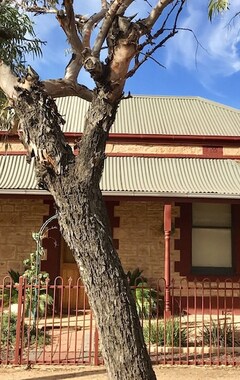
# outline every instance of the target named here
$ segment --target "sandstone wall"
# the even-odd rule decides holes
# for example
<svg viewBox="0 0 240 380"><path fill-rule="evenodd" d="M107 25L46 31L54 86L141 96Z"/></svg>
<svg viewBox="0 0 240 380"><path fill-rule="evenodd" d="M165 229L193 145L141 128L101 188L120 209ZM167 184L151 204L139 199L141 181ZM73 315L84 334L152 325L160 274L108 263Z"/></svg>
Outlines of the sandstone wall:
<svg viewBox="0 0 240 380"><path fill-rule="evenodd" d="M119 243L119 255L125 271L132 271L137 268L144 270L143 275L150 280L156 280L164 276L164 238L163 215L163 203L159 201L121 201L119 206L115 206L115 216L120 218L120 224L118 228L114 228L114 239L118 239ZM174 262L179 259L179 252L174 250L174 239L179 236L179 230L174 228L174 219L179 213L178 207L172 207L172 219L173 231L171 237L171 277L174 277Z"/></svg>
<svg viewBox="0 0 240 380"><path fill-rule="evenodd" d="M0 282L8 272L8 270L13 269L21 273L23 269L22 261L29 256L31 252L35 251L36 245L32 237L32 232L38 232L43 222L43 216L48 214L49 205L43 203L43 200L39 199L0 199Z"/></svg>

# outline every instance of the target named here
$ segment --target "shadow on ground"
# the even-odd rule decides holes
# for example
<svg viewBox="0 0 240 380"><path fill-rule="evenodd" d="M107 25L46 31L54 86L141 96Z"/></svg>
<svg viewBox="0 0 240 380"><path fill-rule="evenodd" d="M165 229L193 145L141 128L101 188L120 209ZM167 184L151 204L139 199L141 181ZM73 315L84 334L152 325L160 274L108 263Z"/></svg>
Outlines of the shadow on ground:
<svg viewBox="0 0 240 380"><path fill-rule="evenodd" d="M50 374L46 376L44 376L34 377L34 380L54 380L58 379L59 380L72 379L82 377L104 374L106 374L106 370L88 370L84 371L71 373L55 374ZM24 378L21 380L30 380L29 377L28 378Z"/></svg>

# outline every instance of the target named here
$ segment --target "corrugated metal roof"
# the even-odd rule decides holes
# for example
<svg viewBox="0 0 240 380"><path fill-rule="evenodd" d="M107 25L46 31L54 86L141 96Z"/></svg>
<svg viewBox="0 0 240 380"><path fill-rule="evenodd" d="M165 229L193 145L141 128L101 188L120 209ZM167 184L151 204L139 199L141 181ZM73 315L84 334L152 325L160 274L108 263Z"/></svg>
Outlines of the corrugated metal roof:
<svg viewBox="0 0 240 380"><path fill-rule="evenodd" d="M108 157L106 163L101 184L101 188L104 194L112 195L149 196L182 197L234 198L240 198L240 163L232 160L201 159L193 158L156 158L134 157ZM0 156L0 193L21 192L40 193L36 186L33 163L27 165L25 156L15 156Z"/></svg>
<svg viewBox="0 0 240 380"><path fill-rule="evenodd" d="M131 134L176 135L187 136L191 135L196 136L234 136L239 137L240 133L240 110L236 109L198 97L136 96L121 101L115 123L110 133ZM73 132L78 133L83 132L84 118L90 103L76 97L69 97L57 99L57 103L61 114L66 118L66 123L64 126L64 132Z"/></svg>

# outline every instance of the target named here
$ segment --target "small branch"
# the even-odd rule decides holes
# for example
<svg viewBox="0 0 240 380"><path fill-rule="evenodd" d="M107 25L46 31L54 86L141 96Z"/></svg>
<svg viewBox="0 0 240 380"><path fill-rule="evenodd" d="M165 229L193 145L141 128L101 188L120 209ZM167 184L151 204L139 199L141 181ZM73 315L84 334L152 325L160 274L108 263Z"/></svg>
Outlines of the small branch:
<svg viewBox="0 0 240 380"><path fill-rule="evenodd" d="M169 4L174 2L174 0L159 0L155 7L154 7L150 13L150 14L143 22L146 27L150 30L161 15L164 10Z"/></svg>
<svg viewBox="0 0 240 380"><path fill-rule="evenodd" d="M155 32L152 36L150 33L146 36L148 37L146 41L139 45L139 51L142 51L144 47L145 47L150 44L151 46L154 42L153 41L157 39L160 35L164 33L167 22L174 11L178 4L176 2L174 5L166 16L164 21L161 24L161 28ZM175 15L175 20L174 24L173 29L176 28L176 23L178 19L180 13L182 9L182 4L180 8L178 11L176 17Z"/></svg>
<svg viewBox="0 0 240 380"><path fill-rule="evenodd" d="M177 28L177 23L180 15L183 9L184 4L186 0L181 0L180 5L179 4L179 1L176 2L166 16L164 21L162 22L161 27L153 36L149 34L147 40L138 47L138 51L142 52L142 51L147 45L151 44L151 45L155 44L154 46L153 48L147 51L143 59L139 61L137 56L136 58L134 67L128 72L127 77L131 77L145 61L149 58L153 59L156 63L162 67L165 67L156 60L152 58L152 56L156 50L164 46L165 42L174 36L180 30L188 30L186 29ZM165 28L167 22L174 11L178 5L179 7L176 13L173 25L171 29ZM154 41L161 35L166 32L169 33L158 43L156 45ZM140 26L141 24L143 22L140 22Z"/></svg>
<svg viewBox="0 0 240 380"><path fill-rule="evenodd" d="M35 6L31 7L25 6L24 5L22 1L21 6L26 12L33 13L37 15L42 14L57 14L58 10L55 8L51 8Z"/></svg>
<svg viewBox="0 0 240 380"><path fill-rule="evenodd" d="M150 58L154 61L159 65L164 68L165 68L165 66L161 64L156 60L152 57L153 53L158 49L163 46L166 41L174 36L177 32L177 30L173 32L171 29L171 32L162 40L158 44L154 46L154 48L150 50L145 54L144 53L144 58L140 61L136 62L133 68L127 74L127 78L132 77L139 68L146 60Z"/></svg>
<svg viewBox="0 0 240 380"><path fill-rule="evenodd" d="M94 46L92 50L92 52L93 56L98 57L99 57L102 46L110 28L112 24L112 22L119 9L122 4L124 4L124 0L114 0L112 4L108 10L105 16L104 20L97 37L96 38Z"/></svg>
<svg viewBox="0 0 240 380"><path fill-rule="evenodd" d="M67 81L72 81L70 82L76 83L77 81L78 75L82 67L82 58L80 54L73 53L71 58L68 64L65 69L64 79Z"/></svg>
<svg viewBox="0 0 240 380"><path fill-rule="evenodd" d="M75 16L71 0L65 0L64 5L65 5L66 15L63 11L59 11L57 15L57 19L59 22L66 35L73 52L73 55L69 63L66 68L65 73L65 79L75 82L77 81L77 78L82 66L82 59L81 55L83 48L82 42L79 37L76 26Z"/></svg>
<svg viewBox="0 0 240 380"><path fill-rule="evenodd" d="M231 18L227 25L228 27L231 26L232 22L233 24L234 19L238 17L239 15L240 17L240 11L238 12L232 17Z"/></svg>
<svg viewBox="0 0 240 380"><path fill-rule="evenodd" d="M102 9L108 8L108 2L105 0L101 0L101 3Z"/></svg>
<svg viewBox="0 0 240 380"><path fill-rule="evenodd" d="M129 6L132 4L134 0L125 0L123 4L123 5L120 6L118 11L117 14L119 15L123 15Z"/></svg>
<svg viewBox="0 0 240 380"><path fill-rule="evenodd" d="M100 12L95 14L89 18L83 27L82 31L83 35L83 44L84 48L89 48L90 50L90 40L93 27L96 24L105 17L108 8L103 8Z"/></svg>
<svg viewBox="0 0 240 380"><path fill-rule="evenodd" d="M134 67L128 72L127 77L130 77L134 75L134 74L143 63L148 59L152 59L159 65L164 68L165 68L165 66L161 64L156 60L152 57L152 54L158 49L163 46L167 40L171 38L180 31L187 31L192 33L197 44L196 53L199 45L203 50L207 51L202 45L197 38L196 34L191 29L187 28L177 28L175 22L175 26L174 29L170 29L168 35L156 45L155 45L153 49L149 50L141 61L136 60ZM168 30L169 29L164 29L163 32Z"/></svg>

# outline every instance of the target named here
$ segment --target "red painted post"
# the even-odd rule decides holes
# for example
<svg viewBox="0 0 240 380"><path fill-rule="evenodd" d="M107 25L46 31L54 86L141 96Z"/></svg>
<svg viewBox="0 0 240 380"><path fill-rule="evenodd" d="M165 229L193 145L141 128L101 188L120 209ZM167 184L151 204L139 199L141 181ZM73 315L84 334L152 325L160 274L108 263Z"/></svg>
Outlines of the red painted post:
<svg viewBox="0 0 240 380"><path fill-rule="evenodd" d="M95 328L94 341L94 365L97 366L99 365L99 341L98 330L99 329Z"/></svg>
<svg viewBox="0 0 240 380"><path fill-rule="evenodd" d="M164 274L166 286L165 287L165 308L164 312L166 317L168 317L171 315L170 298L170 280L171 282L170 275L170 245L171 223L171 205L164 205L164 229L165 245L164 250L165 266L164 264L165 270Z"/></svg>
<svg viewBox="0 0 240 380"><path fill-rule="evenodd" d="M19 279L18 292L18 306L17 315L16 334L15 351L14 362L15 365L20 364L21 364L19 358L21 358L21 340L22 320L22 312L23 294L24 280L22 276L21 275Z"/></svg>

